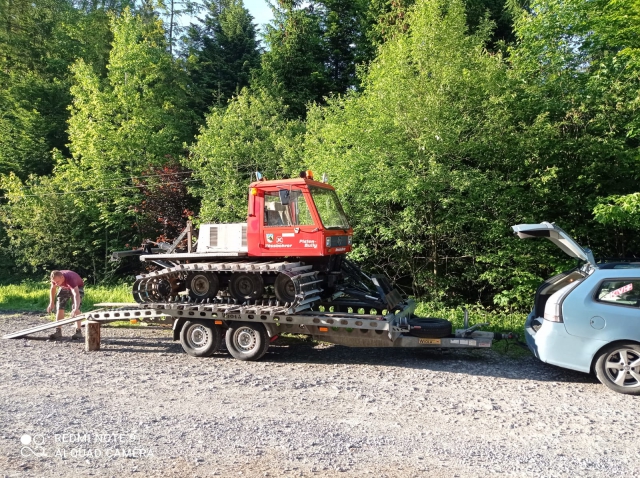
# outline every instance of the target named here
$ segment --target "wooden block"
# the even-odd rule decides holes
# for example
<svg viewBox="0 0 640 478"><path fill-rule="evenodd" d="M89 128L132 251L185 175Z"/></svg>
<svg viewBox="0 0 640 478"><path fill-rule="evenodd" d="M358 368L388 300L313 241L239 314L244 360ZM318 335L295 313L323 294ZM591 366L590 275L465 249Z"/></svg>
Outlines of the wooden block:
<svg viewBox="0 0 640 478"><path fill-rule="evenodd" d="M86 320L85 335L85 351L96 351L100 350L100 329L101 323L97 321Z"/></svg>

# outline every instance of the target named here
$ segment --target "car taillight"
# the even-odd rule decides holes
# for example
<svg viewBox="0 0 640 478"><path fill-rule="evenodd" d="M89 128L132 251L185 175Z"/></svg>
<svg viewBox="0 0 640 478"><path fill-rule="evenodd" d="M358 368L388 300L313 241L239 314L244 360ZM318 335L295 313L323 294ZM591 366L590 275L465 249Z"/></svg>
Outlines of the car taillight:
<svg viewBox="0 0 640 478"><path fill-rule="evenodd" d="M544 319L551 322L563 322L562 307L563 301L576 286L582 282L581 280L570 283L554 293L550 296L546 303L543 316Z"/></svg>
<svg viewBox="0 0 640 478"><path fill-rule="evenodd" d="M562 305L561 301L552 304L548 304L545 308L544 316L543 316L545 320L552 322L563 322L562 313Z"/></svg>
<svg viewBox="0 0 640 478"><path fill-rule="evenodd" d="M326 247L330 247L331 245L331 237L326 237Z"/></svg>
<svg viewBox="0 0 640 478"><path fill-rule="evenodd" d="M352 245L352 237L350 234L348 237L348 245Z"/></svg>

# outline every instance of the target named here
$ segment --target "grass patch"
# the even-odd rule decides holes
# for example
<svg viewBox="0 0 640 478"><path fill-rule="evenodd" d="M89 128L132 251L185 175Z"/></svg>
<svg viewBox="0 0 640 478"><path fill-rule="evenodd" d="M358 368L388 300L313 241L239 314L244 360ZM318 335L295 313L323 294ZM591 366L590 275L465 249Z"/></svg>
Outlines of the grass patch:
<svg viewBox="0 0 640 478"><path fill-rule="evenodd" d="M529 356L530 352L527 348L521 346L524 339L524 326L527 315L526 313L498 310L489 310L477 305L468 305L469 317L469 326L479 323L489 323L490 325L481 327L480 330L498 332L512 332L518 335L521 345L511 341L497 341L493 343L492 349L498 352L515 358ZM464 307L451 308L438 303L418 303L415 315L422 317L434 317L446 319L452 322L453 330L463 328L464 320Z"/></svg>
<svg viewBox="0 0 640 478"><path fill-rule="evenodd" d="M477 305L469 305L465 307L469 310L469 325L473 325L479 323L488 323L491 325L482 327L481 330L500 332L513 332L522 336L524 332L524 326L527 314L523 313L500 310L489 310ZM457 328L462 328L464 323L464 310L465 306L454 308L447 307L439 303L433 303L419 302L415 314L420 317L434 317L446 319L452 322L454 330Z"/></svg>
<svg viewBox="0 0 640 478"><path fill-rule="evenodd" d="M50 287L48 282L39 282L29 281L18 284L6 285L0 286L0 311L26 311L45 312L49 302L49 295ZM96 303L105 302L133 302L131 291L131 286L127 284L120 284L111 286L98 285L96 286L87 285L85 288L85 295L82 306L82 311L88 311L94 308Z"/></svg>

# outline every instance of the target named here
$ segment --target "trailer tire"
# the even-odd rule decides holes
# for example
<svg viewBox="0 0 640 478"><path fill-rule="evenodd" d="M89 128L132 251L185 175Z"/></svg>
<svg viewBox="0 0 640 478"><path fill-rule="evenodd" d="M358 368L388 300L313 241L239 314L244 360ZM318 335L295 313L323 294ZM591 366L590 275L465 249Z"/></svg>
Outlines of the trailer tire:
<svg viewBox="0 0 640 478"><path fill-rule="evenodd" d="M214 325L212 321L196 320L184 322L180 334L180 342L184 350L188 355L196 357L205 357L213 355L220 347L222 340L222 335L220 326Z"/></svg>
<svg viewBox="0 0 640 478"><path fill-rule="evenodd" d="M259 323L235 322L230 324L225 337L225 341L227 349L234 358L245 361L253 361L258 360L264 356L268 349L270 344L269 338L266 330L263 324Z"/></svg>
<svg viewBox="0 0 640 478"><path fill-rule="evenodd" d="M410 334L417 337L430 338L442 338L451 335L452 331L452 323L444 319L436 318L414 318L409 321L410 329Z"/></svg>

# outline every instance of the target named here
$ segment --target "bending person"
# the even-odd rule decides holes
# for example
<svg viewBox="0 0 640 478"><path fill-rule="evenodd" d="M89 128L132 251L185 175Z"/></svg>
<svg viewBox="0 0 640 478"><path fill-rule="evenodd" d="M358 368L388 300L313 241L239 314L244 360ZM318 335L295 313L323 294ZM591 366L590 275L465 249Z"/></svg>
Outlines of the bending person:
<svg viewBox="0 0 640 478"><path fill-rule="evenodd" d="M51 274L50 302L46 312L50 313L54 308L54 299L56 310L56 321L64 320L65 310L69 298L73 298L73 308L71 313L71 317L75 317L80 314L81 303L84 296L84 284L82 278L75 272L68 270L53 270ZM70 337L73 339L82 339L81 326L81 320L76 321L76 328L75 333ZM62 334L61 327L57 327L55 333L50 335L50 339L54 340L62 338Z"/></svg>

